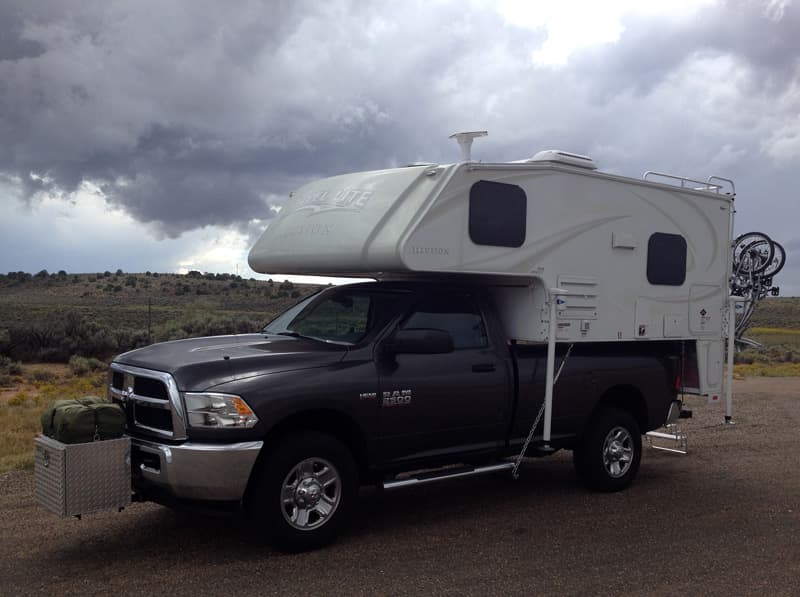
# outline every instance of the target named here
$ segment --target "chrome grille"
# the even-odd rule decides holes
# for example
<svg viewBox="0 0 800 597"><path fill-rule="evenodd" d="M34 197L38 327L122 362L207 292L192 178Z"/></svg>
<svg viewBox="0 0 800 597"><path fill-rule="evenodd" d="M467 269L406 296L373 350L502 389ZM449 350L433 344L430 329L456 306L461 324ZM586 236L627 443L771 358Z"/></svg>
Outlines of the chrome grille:
<svg viewBox="0 0 800 597"><path fill-rule="evenodd" d="M126 413L128 432L177 439L185 439L185 418L182 404L177 386L171 375L163 372L112 363L109 378L109 395L111 400L122 405Z"/></svg>

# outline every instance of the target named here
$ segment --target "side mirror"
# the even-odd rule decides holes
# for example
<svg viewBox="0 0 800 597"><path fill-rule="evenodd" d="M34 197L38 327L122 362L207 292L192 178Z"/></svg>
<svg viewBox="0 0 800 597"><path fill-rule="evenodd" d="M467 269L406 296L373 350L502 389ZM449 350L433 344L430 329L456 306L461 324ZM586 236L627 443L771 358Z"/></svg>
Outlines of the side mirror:
<svg viewBox="0 0 800 597"><path fill-rule="evenodd" d="M436 329L410 329L406 330L399 330L383 344L383 350L387 355L404 354L443 354L453 352L454 348L452 336L447 331Z"/></svg>

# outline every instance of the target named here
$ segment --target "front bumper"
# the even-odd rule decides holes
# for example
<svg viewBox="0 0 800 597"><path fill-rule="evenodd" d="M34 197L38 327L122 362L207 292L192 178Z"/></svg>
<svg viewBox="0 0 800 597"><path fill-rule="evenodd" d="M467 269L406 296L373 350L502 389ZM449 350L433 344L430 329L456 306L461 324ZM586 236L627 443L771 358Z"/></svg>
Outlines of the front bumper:
<svg viewBox="0 0 800 597"><path fill-rule="evenodd" d="M134 487L147 493L147 489L153 487L180 499L211 501L238 501L243 498L255 461L263 445L262 440L229 444L208 444L187 442L179 445L170 445L131 437L131 456Z"/></svg>

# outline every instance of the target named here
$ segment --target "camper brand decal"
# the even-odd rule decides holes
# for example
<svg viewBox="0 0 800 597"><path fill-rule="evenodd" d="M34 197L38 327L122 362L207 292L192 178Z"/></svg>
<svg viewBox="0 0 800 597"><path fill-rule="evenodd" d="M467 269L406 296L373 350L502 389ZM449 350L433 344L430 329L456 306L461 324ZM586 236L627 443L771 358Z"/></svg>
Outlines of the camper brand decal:
<svg viewBox="0 0 800 597"><path fill-rule="evenodd" d="M365 392L359 394L359 399L362 400L371 400L376 399L378 393L374 392Z"/></svg>
<svg viewBox="0 0 800 597"><path fill-rule="evenodd" d="M410 405L412 397L412 390L408 389L409 390L403 390L387 391L383 392L382 406L386 407L405 406Z"/></svg>
<svg viewBox="0 0 800 597"><path fill-rule="evenodd" d="M440 255L449 256L449 252L448 249L440 247L424 247L412 246L411 249L411 253L419 255Z"/></svg>
<svg viewBox="0 0 800 597"><path fill-rule="evenodd" d="M325 236L330 234L333 230L333 226L329 224L303 224L290 227L284 231L276 235L277 238L285 238L299 236Z"/></svg>
<svg viewBox="0 0 800 597"><path fill-rule="evenodd" d="M365 207L372 196L374 192L368 190L345 188L336 190L323 190L318 192L300 196L296 196L295 211L308 210L313 212L317 212L342 209L359 212Z"/></svg>

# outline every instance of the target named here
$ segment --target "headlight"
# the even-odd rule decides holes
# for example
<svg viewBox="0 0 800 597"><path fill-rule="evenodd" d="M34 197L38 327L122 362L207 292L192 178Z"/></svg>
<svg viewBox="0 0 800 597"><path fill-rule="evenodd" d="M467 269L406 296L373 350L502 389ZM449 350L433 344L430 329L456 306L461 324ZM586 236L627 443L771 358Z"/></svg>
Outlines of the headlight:
<svg viewBox="0 0 800 597"><path fill-rule="evenodd" d="M257 416L242 398L235 395L216 393L184 393L184 397L189 425L193 427L220 428L252 428L258 421Z"/></svg>

